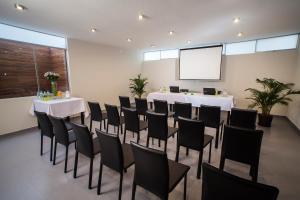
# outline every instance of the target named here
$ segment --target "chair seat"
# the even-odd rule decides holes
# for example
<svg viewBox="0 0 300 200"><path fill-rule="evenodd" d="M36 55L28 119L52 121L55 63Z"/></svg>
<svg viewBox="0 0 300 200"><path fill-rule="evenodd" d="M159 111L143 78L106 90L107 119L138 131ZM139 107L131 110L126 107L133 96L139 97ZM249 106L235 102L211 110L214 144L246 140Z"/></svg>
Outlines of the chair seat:
<svg viewBox="0 0 300 200"><path fill-rule="evenodd" d="M143 130L148 128L148 123L145 121L139 121L139 124L140 130Z"/></svg>
<svg viewBox="0 0 300 200"><path fill-rule="evenodd" d="M76 141L76 136L73 130L71 130L68 132L69 136L69 143L72 143Z"/></svg>
<svg viewBox="0 0 300 200"><path fill-rule="evenodd" d="M131 166L134 162L133 151L132 153L131 145L126 143L123 143L122 146L123 151L123 155L124 169L126 169Z"/></svg>
<svg viewBox="0 0 300 200"><path fill-rule="evenodd" d="M178 132L178 128L170 127L168 127L168 138L172 136L177 132Z"/></svg>
<svg viewBox="0 0 300 200"><path fill-rule="evenodd" d="M213 136L208 135L204 134L204 140L203 147L205 147L213 140Z"/></svg>
<svg viewBox="0 0 300 200"><path fill-rule="evenodd" d="M98 138L97 137L93 139L93 145L94 151L94 155L98 154L100 151L101 150Z"/></svg>
<svg viewBox="0 0 300 200"><path fill-rule="evenodd" d="M186 175L190 168L190 167L180 163L174 162L176 161L168 160L169 170L169 192L171 192L185 175Z"/></svg>
<svg viewBox="0 0 300 200"><path fill-rule="evenodd" d="M72 130L73 129L71 123L67 121L65 121L65 124L68 131Z"/></svg>
<svg viewBox="0 0 300 200"><path fill-rule="evenodd" d="M222 120L221 119L220 124L217 124L209 122L205 122L205 126L208 127L213 128L217 128L224 123L224 120Z"/></svg>

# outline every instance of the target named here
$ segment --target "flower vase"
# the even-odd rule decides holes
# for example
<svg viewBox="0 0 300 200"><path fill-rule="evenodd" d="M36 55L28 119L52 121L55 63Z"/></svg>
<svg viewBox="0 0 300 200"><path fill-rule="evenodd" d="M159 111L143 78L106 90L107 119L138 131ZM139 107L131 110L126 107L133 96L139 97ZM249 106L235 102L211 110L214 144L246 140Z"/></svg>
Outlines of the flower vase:
<svg viewBox="0 0 300 200"><path fill-rule="evenodd" d="M57 85L56 81L50 81L51 87L51 91L55 97L57 94Z"/></svg>

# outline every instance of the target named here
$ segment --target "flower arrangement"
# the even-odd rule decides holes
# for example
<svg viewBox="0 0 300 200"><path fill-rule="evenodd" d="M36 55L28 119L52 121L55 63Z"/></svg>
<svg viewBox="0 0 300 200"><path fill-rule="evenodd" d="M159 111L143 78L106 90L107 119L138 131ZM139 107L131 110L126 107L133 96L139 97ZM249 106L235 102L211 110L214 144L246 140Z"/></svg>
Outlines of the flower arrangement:
<svg viewBox="0 0 300 200"><path fill-rule="evenodd" d="M50 72L46 72L44 75L45 78L50 81L57 81L59 79L60 75L58 73L52 72L48 71Z"/></svg>

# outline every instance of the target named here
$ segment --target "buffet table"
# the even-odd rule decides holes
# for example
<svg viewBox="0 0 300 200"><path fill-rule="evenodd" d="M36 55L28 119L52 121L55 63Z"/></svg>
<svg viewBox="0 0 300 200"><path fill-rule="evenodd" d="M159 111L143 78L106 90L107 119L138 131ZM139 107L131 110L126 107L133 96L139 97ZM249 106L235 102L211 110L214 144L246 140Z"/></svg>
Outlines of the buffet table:
<svg viewBox="0 0 300 200"><path fill-rule="evenodd" d="M34 111L44 112L48 115L59 117L63 118L72 116L80 113L81 117L81 123L84 124L84 117L88 117L89 113L86 108L86 106L83 98L71 97L72 98L56 99L45 101L44 101L40 99L34 99L31 107L30 112L33 116L34 115Z"/></svg>

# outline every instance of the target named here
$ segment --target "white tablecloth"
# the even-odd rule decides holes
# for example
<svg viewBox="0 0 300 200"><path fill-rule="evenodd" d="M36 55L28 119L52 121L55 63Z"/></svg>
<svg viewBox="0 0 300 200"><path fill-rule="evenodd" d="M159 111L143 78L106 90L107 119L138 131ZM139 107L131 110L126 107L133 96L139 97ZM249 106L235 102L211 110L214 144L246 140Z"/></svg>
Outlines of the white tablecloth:
<svg viewBox="0 0 300 200"><path fill-rule="evenodd" d="M34 111L44 112L48 114L49 115L57 117L66 117L78 114L83 112L85 113L85 117L88 117L89 113L86 108L86 106L83 98L71 97L72 98L64 99L54 99L56 100L43 101L39 99L34 99L31 107L30 112L33 116L34 115Z"/></svg>
<svg viewBox="0 0 300 200"><path fill-rule="evenodd" d="M201 104L206 105L216 106L220 106L222 111L230 111L233 106L234 108L234 100L233 96L229 95L204 95L201 93L193 93L193 96L191 93L183 94L185 93L180 93L160 92L153 92L148 94L147 99L148 102L153 102L154 99L161 100L165 100L170 104L174 104L174 102L192 103L192 106L199 107Z"/></svg>

